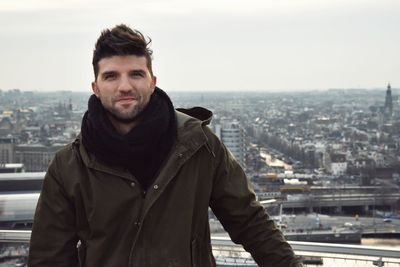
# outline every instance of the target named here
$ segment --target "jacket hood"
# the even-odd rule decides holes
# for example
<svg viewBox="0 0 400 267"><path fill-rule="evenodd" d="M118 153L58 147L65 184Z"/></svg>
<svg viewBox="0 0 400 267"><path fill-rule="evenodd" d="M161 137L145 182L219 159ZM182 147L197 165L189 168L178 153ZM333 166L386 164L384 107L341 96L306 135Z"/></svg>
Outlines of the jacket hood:
<svg viewBox="0 0 400 267"><path fill-rule="evenodd" d="M210 122L212 118L213 114L211 111L205 108L201 107L194 107L192 108L187 109L181 108L177 108L177 111L181 112L187 115L197 119L201 121L203 125L208 125Z"/></svg>

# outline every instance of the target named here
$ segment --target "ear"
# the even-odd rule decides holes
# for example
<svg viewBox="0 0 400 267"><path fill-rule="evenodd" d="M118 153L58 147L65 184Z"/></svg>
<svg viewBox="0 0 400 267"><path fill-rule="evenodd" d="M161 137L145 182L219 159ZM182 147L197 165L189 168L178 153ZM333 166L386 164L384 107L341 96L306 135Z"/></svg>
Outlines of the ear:
<svg viewBox="0 0 400 267"><path fill-rule="evenodd" d="M157 82L157 77L156 76L152 76L151 86L153 91L154 92Z"/></svg>
<svg viewBox="0 0 400 267"><path fill-rule="evenodd" d="M97 86L96 82L92 82L91 84L93 93L98 97L99 97L99 90Z"/></svg>

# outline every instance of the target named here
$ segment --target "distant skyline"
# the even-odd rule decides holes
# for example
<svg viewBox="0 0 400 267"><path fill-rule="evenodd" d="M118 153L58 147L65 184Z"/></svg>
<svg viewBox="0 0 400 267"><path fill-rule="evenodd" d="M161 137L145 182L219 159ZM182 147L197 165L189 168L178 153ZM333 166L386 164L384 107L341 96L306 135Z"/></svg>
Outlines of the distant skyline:
<svg viewBox="0 0 400 267"><path fill-rule="evenodd" d="M89 91L93 75L91 60L94 44L102 29L125 23L141 31L153 40L151 47L154 51L154 72L158 79L158 86L168 91L267 91L325 90L331 88L384 88L390 82L393 88L400 88L400 1L390 0L206 0L199 1L185 0L164 0L132 1L122 0L106 1L102 0L70 1L35 0L0 1L0 57L0 89L5 90L16 88L23 90L46 91L60 90Z"/></svg>

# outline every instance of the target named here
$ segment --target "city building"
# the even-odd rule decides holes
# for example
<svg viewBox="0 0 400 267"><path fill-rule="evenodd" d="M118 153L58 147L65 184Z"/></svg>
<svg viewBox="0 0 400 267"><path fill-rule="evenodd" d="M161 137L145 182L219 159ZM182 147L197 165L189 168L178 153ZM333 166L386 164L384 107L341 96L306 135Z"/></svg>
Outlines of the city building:
<svg viewBox="0 0 400 267"><path fill-rule="evenodd" d="M344 154L334 153L330 153L329 156L329 160L330 164L328 165L328 169L332 175L343 175L345 174L347 170L347 166L346 155Z"/></svg>
<svg viewBox="0 0 400 267"><path fill-rule="evenodd" d="M215 124L215 133L221 140L234 156L243 167L245 166L245 144L244 131L239 122L235 120L230 122L224 122L221 124Z"/></svg>
<svg viewBox="0 0 400 267"><path fill-rule="evenodd" d="M46 146L42 144L19 144L21 145L16 145L15 150L15 162L22 163L24 164L26 172L39 172L46 171L48 167L56 152L66 145L64 144L57 144L50 146Z"/></svg>
<svg viewBox="0 0 400 267"><path fill-rule="evenodd" d="M386 119L390 119L392 117L393 111L392 94L391 90L391 86L392 85L388 84L386 92L385 103L384 108L384 112Z"/></svg>
<svg viewBox="0 0 400 267"><path fill-rule="evenodd" d="M10 163L14 163L14 154L15 138L11 137L0 137L0 164Z"/></svg>

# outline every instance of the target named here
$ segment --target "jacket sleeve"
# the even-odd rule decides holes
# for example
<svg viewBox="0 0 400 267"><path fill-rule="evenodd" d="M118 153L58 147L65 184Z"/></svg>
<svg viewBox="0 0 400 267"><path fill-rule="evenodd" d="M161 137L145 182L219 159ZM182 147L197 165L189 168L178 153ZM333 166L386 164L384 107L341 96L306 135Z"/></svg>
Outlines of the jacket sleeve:
<svg viewBox="0 0 400 267"><path fill-rule="evenodd" d="M78 240L75 227L75 217L74 206L64 190L62 181L58 171L59 164L57 154L49 167L48 171L45 176L40 196L38 202L35 214L30 243L28 262L28 267L45 267L49 266L66 267L78 267L77 244Z"/></svg>
<svg viewBox="0 0 400 267"><path fill-rule="evenodd" d="M213 188L210 205L214 213L230 236L233 242L243 245L244 249L250 253L259 266L264 267L293 267L302 266L289 244L285 240L280 230L276 228L274 222L268 215L260 204L256 201L254 192L244 172L232 155L221 143L217 148L215 152L217 162Z"/></svg>

